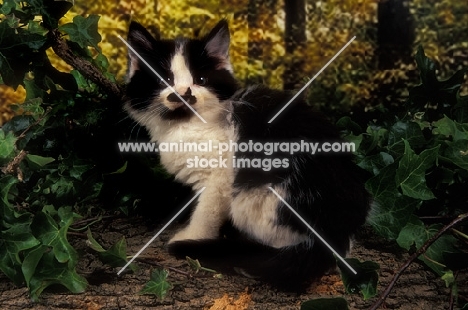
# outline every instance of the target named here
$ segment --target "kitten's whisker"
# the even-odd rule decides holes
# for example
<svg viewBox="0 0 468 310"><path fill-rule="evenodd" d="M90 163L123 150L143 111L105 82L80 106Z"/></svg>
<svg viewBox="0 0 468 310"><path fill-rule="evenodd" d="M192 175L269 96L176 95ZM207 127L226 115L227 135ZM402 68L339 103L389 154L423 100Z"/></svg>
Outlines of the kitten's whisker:
<svg viewBox="0 0 468 310"><path fill-rule="evenodd" d="M118 125L127 120L127 119L131 119L130 115L128 115L124 117L117 121L116 125Z"/></svg>
<svg viewBox="0 0 468 310"><path fill-rule="evenodd" d="M131 135L133 135L133 133L136 127L137 129L137 127L141 128L137 122L135 122L135 124L132 128L130 132ZM138 137L138 132L136 136ZM140 130L139 128L138 131Z"/></svg>

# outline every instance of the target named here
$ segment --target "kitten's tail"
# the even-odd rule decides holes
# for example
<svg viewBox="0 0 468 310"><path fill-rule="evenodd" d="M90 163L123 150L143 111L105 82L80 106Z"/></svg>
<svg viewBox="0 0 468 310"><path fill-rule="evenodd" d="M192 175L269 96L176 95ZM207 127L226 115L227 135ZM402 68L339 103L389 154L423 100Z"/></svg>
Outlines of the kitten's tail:
<svg viewBox="0 0 468 310"><path fill-rule="evenodd" d="M310 243L276 249L248 240L214 239L216 240L191 240L179 241L169 244L169 252L179 258L189 257L199 260L202 266L210 268L222 273L239 273L245 276L262 280L284 289L295 290L302 289L312 281L336 266L336 261L332 253L326 247L316 242L312 247Z"/></svg>

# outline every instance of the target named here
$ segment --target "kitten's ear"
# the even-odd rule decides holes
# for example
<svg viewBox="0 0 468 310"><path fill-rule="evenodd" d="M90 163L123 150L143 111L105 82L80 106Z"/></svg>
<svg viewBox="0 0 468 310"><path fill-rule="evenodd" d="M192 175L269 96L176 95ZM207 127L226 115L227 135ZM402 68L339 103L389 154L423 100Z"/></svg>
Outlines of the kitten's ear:
<svg viewBox="0 0 468 310"><path fill-rule="evenodd" d="M151 50L155 41L160 39L158 33L156 38L151 35L145 27L138 23L134 21L132 21L129 26L128 39L130 45L137 51L142 49L145 50Z"/></svg>
<svg viewBox="0 0 468 310"><path fill-rule="evenodd" d="M229 32L228 24L226 20L221 20L211 31L204 39L206 43L205 48L209 55L212 56L223 59L228 60L229 56L230 35Z"/></svg>
<svg viewBox="0 0 468 310"><path fill-rule="evenodd" d="M147 54L153 50L155 44L159 38L159 34L155 39L147 30L147 29L140 24L136 22L132 21L130 24L129 29L127 40L130 45L138 54L142 55ZM128 66L127 80L129 81L140 66L140 61L138 57L129 49L128 54L129 59Z"/></svg>

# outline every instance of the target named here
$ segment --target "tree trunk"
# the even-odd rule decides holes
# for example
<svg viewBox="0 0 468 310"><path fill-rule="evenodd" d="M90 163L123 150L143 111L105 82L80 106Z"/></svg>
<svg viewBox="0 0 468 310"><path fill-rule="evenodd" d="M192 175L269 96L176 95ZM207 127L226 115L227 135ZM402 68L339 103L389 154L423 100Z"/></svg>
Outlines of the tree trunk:
<svg viewBox="0 0 468 310"><path fill-rule="evenodd" d="M301 84L302 76L297 74L303 66L304 62L303 58L295 57L293 55L296 50L304 47L306 40L306 35L305 31L306 27L306 5L305 0L285 0L285 36L284 38L287 56L290 59L286 66L283 78L283 88L286 90L295 89Z"/></svg>
<svg viewBox="0 0 468 310"><path fill-rule="evenodd" d="M263 36L258 36L262 28L261 17L261 7L262 3L260 1L250 0L248 4L248 14L247 18L248 24L248 59L249 67L254 68L257 66L255 64L263 58L263 45L262 47ZM254 74L250 74L247 78L246 82L249 86L249 84L258 84L263 82L262 79L261 72L255 72Z"/></svg>
<svg viewBox="0 0 468 310"><path fill-rule="evenodd" d="M409 0L381 0L378 5L378 46L377 53L379 61L379 69L389 69L394 68L396 63L400 61L407 63L412 62L412 48L415 37L415 30L414 21L409 9Z"/></svg>

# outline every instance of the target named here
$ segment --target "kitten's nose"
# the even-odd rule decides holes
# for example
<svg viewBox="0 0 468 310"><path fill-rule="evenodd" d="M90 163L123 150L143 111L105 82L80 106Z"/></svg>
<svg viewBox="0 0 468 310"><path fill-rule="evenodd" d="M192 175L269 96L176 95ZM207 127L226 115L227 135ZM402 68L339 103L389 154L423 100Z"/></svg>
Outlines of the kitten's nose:
<svg viewBox="0 0 468 310"><path fill-rule="evenodd" d="M192 89L188 88L184 95L180 95L188 104L192 105L196 103L196 97L192 96L191 90ZM168 101L174 103L182 103L182 100L175 94L177 93L171 93L167 98Z"/></svg>

